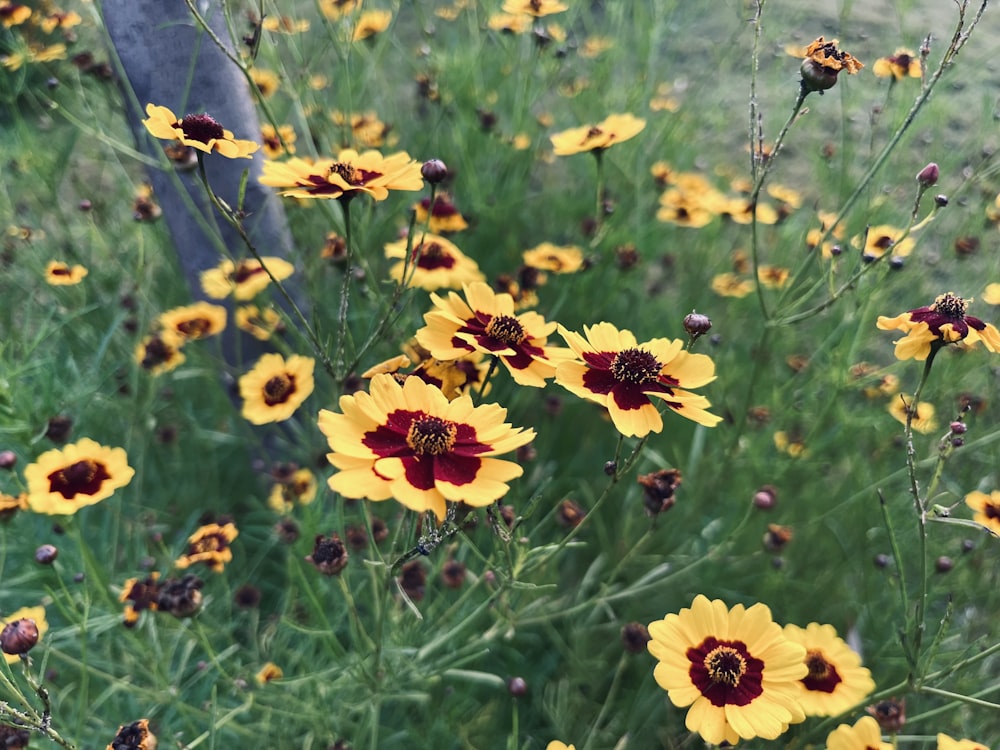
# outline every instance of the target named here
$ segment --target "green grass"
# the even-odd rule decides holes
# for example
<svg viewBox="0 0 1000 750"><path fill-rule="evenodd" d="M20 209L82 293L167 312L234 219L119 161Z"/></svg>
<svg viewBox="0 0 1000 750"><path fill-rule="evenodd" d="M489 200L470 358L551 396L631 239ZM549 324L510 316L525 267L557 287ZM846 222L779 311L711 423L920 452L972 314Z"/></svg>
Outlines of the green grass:
<svg viewBox="0 0 1000 750"><path fill-rule="evenodd" d="M904 428L887 413L890 397L864 394L885 373L898 376L902 393L917 390L922 365L893 358L894 332L876 330L875 319L929 304L943 291L977 299L969 313L996 322L996 309L981 300L987 283L1000 281L996 227L986 219L1000 186L994 163L996 85L990 44L999 26L991 8L870 182L860 180L897 133L922 88L919 79L890 84L870 73L875 59L933 36L928 76L944 54L958 17L954 4L911 0L804 10L801 3L768 1L760 23L757 90L765 144L773 143L799 92L799 63L783 47L834 36L867 67L821 96L811 94L765 177L801 192L803 205L778 224L756 227L759 262L791 268L791 285L738 298L714 294L711 281L752 248L751 227L718 217L700 230L658 222L654 161L703 176L729 195L731 179L752 179L748 143L754 6L741 3L583 3L551 18L569 37L539 48L531 34L507 35L486 28L500 2L473 4L451 22L433 14L443 3L375 3L395 11L391 27L368 42L352 45L307 2L293 8L313 26L299 35L264 34L256 65L279 73L281 89L264 102L275 123L295 126L299 155L327 156L348 142L328 113L375 111L396 142L382 150L445 160L454 176L448 188L471 227L453 238L490 279L517 272L523 251L544 241L578 245L592 261L589 269L540 286L538 312L574 331L604 320L648 338L686 338L681 319L694 308L712 318L713 329L692 347L714 359L718 379L701 389L724 422L710 430L667 412L663 433L624 441L596 407L551 382L544 390L520 387L500 367L484 400L506 407L510 423L536 430L535 454L504 499L521 519L509 541L495 532L482 509L420 561L427 574L424 597L408 603L393 580L392 566L432 524L394 502L349 501L328 489L327 441L315 423L319 409L337 410L344 384L316 367L316 392L280 429L255 429L242 418L230 384L254 363L225 361L215 340L189 343L182 367L154 378L135 362L134 350L160 312L191 301L164 221L134 221L133 195L145 178L117 88L64 60L0 72L0 296L0 446L18 457L13 470L0 472L0 493L22 492L24 468L56 445L44 434L51 416L72 417L72 436L125 448L136 477L112 497L67 518L21 512L0 526L0 615L43 603L50 626L25 669L0 670L0 723L11 723L9 708L39 716L44 704L29 680L41 680L51 700L51 726L69 747L104 747L122 725L148 716L162 747L350 747L543 748L555 738L582 748L700 747L652 676L655 659L623 649L620 629L678 612L700 594L734 604L766 603L779 623L828 622L860 649L881 697L905 698L909 720L897 739L902 748L933 748L938 731L987 743L1000 736L995 653L997 639L997 540L978 528L931 519L922 544L909 473L925 493L937 468L938 445L967 394L982 402L966 415L965 443L944 460L930 505L953 506L953 519L971 519L964 495L997 488L1000 442L996 355L981 347L942 350L921 396L936 406L939 428L912 436L914 459L908 467ZM319 256L327 231L346 231L338 203L283 201L294 238L295 282L309 304L306 314L327 354L352 360L394 299L382 246L408 227L415 194L393 193L385 203L356 198L350 209L357 267L343 341L337 307L345 268ZM224 573L192 568L204 581L202 609L191 619L146 611L134 629L122 626L119 593L126 579L171 568L200 523L227 517L240 529ZM949 198L901 268L863 263L850 241L873 225L908 226L921 167L939 163L941 181L922 198L919 221L938 192ZM640 135L605 151L602 164L607 213L596 236L583 230L595 211L597 170L592 156L551 157L549 134L628 111L648 121ZM281 540L267 499L279 461L309 467L320 477L318 499L291 511L298 539ZM384 519L390 535L377 549L353 550L344 573L327 579L305 560L317 536L369 525ZM431 307L419 288L400 297L398 318L360 357L356 374L397 353ZM652 520L635 476L664 468L682 471L676 506ZM822 747L830 729L863 716L864 704L834 720L811 718L771 742L751 740L747 746ZM848 201L840 258L824 261L805 245L819 211L838 211ZM100 16L90 4L71 4L85 18L69 54L88 49L106 60ZM77 286L46 285L43 269L52 258L85 265L90 274ZM277 350L316 356L295 318ZM924 606L926 631L916 667L905 656L919 605ZM867 269L824 310L792 325L781 320L821 303L860 269ZM790 526L795 535L778 553L760 543L769 523ZM614 46L593 60L579 53L589 35L607 36ZM777 488L776 508L757 511L750 500L763 484ZM649 108L660 84L671 84L677 112ZM778 430L802 440L806 452L794 457L774 446ZM450 559L466 565L465 583L450 589L441 574ZM568 498L588 513L575 531L559 519ZM259 686L253 676L268 660L282 667L282 679ZM627 270L615 262L615 247L634 244L641 260ZM36 565L33 550L44 542L60 548L53 566ZM260 604L242 609L233 597L246 584L260 590ZM417 76L433 79L438 98L420 97ZM241 7L230 19L237 38L249 29ZM958 254L956 240L976 237L978 252ZM4 50L25 30L0 28ZM307 80L318 72L332 84L314 91ZM620 476L609 479L604 464L618 456ZM514 676L527 682L524 696L508 690ZM863 361L873 368L863 379L851 373ZM37 732L31 746L57 746Z"/></svg>

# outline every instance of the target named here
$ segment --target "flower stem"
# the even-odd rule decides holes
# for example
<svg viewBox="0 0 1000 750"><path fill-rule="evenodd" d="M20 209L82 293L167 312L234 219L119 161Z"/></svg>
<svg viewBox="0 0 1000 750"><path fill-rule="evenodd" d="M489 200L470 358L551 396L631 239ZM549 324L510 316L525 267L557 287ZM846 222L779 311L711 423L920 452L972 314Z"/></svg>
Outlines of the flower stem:
<svg viewBox="0 0 1000 750"><path fill-rule="evenodd" d="M351 273L351 265L353 257L352 226L350 209L351 201L350 194L345 193L341 203L344 218L345 230L345 242L346 246L342 284L338 312L338 330L335 371L337 379L341 382L346 377L344 356L347 334L347 320L349 304Z"/></svg>

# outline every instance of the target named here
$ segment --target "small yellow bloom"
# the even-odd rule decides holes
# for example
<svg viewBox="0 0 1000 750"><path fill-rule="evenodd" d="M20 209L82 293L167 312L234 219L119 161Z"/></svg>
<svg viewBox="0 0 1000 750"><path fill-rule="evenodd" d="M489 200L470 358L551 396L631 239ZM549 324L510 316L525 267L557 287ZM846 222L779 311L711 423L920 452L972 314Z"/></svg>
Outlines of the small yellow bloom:
<svg viewBox="0 0 1000 750"><path fill-rule="evenodd" d="M857 248L861 248L864 256L869 259L880 258L886 251L891 251L892 257L900 258L909 256L916 244L916 240L911 236L902 237L905 231L888 225L877 225L869 228L866 235L858 235L852 238L852 245Z"/></svg>
<svg viewBox="0 0 1000 750"><path fill-rule="evenodd" d="M766 288L779 289L784 287L788 281L790 276L790 269L765 264L758 267L758 280L762 286Z"/></svg>
<svg viewBox="0 0 1000 750"><path fill-rule="evenodd" d="M880 58L874 63L872 71L876 77L890 77L894 80L900 80L906 77L921 78L922 74L922 65L920 60L910 49L899 48L891 56Z"/></svg>
<svg viewBox="0 0 1000 750"><path fill-rule="evenodd" d="M296 153L295 142L297 138L294 128L290 125L281 125L276 129L270 124L261 125L264 156L269 159L275 159L285 155L292 155Z"/></svg>
<svg viewBox="0 0 1000 750"><path fill-rule="evenodd" d="M979 491L974 491L966 495L964 499L965 504L974 512L973 520L990 530L995 535L1000 536L1000 491L993 490L989 495Z"/></svg>
<svg viewBox="0 0 1000 750"><path fill-rule="evenodd" d="M88 269L81 265L70 266L64 262L56 261L50 261L46 267L46 282L54 286L71 285L75 285L81 282L83 278L88 275Z"/></svg>
<svg viewBox="0 0 1000 750"><path fill-rule="evenodd" d="M631 139L645 128L646 121L629 114L612 114L597 125L586 125L559 132L550 137L556 155L570 155L589 151L600 152L615 144Z"/></svg>
<svg viewBox="0 0 1000 750"><path fill-rule="evenodd" d="M218 334L225 329L227 316L225 307L202 301L190 305L174 308L161 314L157 320L160 327L175 334L182 343Z"/></svg>
<svg viewBox="0 0 1000 750"><path fill-rule="evenodd" d="M512 14L525 14L537 18L560 12L567 10L569 6L559 0L506 0L501 8L504 12Z"/></svg>
<svg viewBox="0 0 1000 750"><path fill-rule="evenodd" d="M290 356L287 360L279 354L263 354L254 367L239 379L240 394L244 401L241 415L250 422L257 425L288 420L314 389L313 373L315 361L311 358L297 355Z"/></svg>
<svg viewBox="0 0 1000 750"><path fill-rule="evenodd" d="M270 284L272 275L277 281L282 281L290 276L294 271L294 266L286 260L276 257L262 257L263 264L255 259L244 259L236 262L225 258L217 267L201 272L200 279L202 288L206 295L214 299L223 299L232 294L236 301L246 301L252 299L261 292Z"/></svg>
<svg viewBox="0 0 1000 750"><path fill-rule="evenodd" d="M741 298L751 294L754 290L754 282L750 279L741 278L736 274L727 271L727 273L719 274L714 277L711 283L711 287L714 292L722 296Z"/></svg>
<svg viewBox="0 0 1000 750"><path fill-rule="evenodd" d="M937 429L938 424L935 415L935 406L928 402L919 402L913 412L911 424L913 429L920 433L925 434L932 432ZM901 394L891 399L888 409L889 413L900 423L906 424L907 412L911 407L911 398Z"/></svg>
<svg viewBox="0 0 1000 750"><path fill-rule="evenodd" d="M990 283L986 288L982 296L982 300L986 303L992 305L1000 305L1000 283Z"/></svg>
<svg viewBox="0 0 1000 750"><path fill-rule="evenodd" d="M186 357L180 350L183 342L176 333L166 330L162 330L146 337L136 346L133 360L152 375L159 375L174 370L185 361Z"/></svg>
<svg viewBox="0 0 1000 750"><path fill-rule="evenodd" d="M882 741L879 725L873 716L864 716L855 725L841 724L829 734L826 740L827 750L893 750L894 745Z"/></svg>
<svg viewBox="0 0 1000 750"><path fill-rule="evenodd" d="M261 309L256 305L242 305L235 310L235 320L238 328L248 333L258 340L265 341L270 339L275 332L282 328L283 323L277 311L270 307Z"/></svg>
<svg viewBox="0 0 1000 750"><path fill-rule="evenodd" d="M253 67L248 71L252 80L260 92L261 97L265 99L269 98L280 88L280 80L277 74L270 70Z"/></svg>
<svg viewBox="0 0 1000 750"><path fill-rule="evenodd" d="M541 270L561 274L575 273L584 267L585 261L582 251L576 246L557 246L548 242L544 242L531 249L524 251L522 255L525 265Z"/></svg>
<svg viewBox="0 0 1000 750"><path fill-rule="evenodd" d="M352 37L352 41L357 42L371 37L386 30L392 19L392 12L385 10L374 10L365 12L361 15L354 29Z"/></svg>
<svg viewBox="0 0 1000 750"><path fill-rule="evenodd" d="M318 484L315 474L307 468L300 468L284 481L278 482L273 486L267 502L269 508L280 513L287 513L296 505L307 505L313 502L317 494Z"/></svg>
<svg viewBox="0 0 1000 750"><path fill-rule="evenodd" d="M104 446L89 438L83 438L75 443L44 452L24 470L29 504L33 512L54 515L72 515L85 506L95 504L111 496L116 490L129 484L135 472L128 464L125 450L119 447L113 448Z"/></svg>
<svg viewBox="0 0 1000 750"><path fill-rule="evenodd" d="M336 21L360 9L362 4L362 0L319 0L319 5L321 13L327 20Z"/></svg>
<svg viewBox="0 0 1000 750"><path fill-rule="evenodd" d="M147 119L143 120L143 124L154 137L165 140L175 141L203 152L208 153L215 151L228 158L252 158L252 154L259 149L259 144L252 141L236 139L231 131L224 129L220 124L207 114L189 114L179 120L169 108L148 103L146 107Z"/></svg>
<svg viewBox="0 0 1000 750"><path fill-rule="evenodd" d="M255 674L255 680L259 685L263 685L273 680L283 678L283 671L279 666L272 662L268 662Z"/></svg>
<svg viewBox="0 0 1000 750"><path fill-rule="evenodd" d="M180 569L185 569L194 563L205 563L213 572L222 572L226 563L231 562L232 558L232 552L230 544L238 535L238 531L232 521L221 525L214 523L207 524L200 527L189 537L187 551L174 562L175 566Z"/></svg>

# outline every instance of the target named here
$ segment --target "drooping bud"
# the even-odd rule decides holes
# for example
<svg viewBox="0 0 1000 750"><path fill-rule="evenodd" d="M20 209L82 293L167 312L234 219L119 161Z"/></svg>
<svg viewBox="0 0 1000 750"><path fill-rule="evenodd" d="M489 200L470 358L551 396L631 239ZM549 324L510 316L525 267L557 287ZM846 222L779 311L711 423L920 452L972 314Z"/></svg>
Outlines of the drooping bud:
<svg viewBox="0 0 1000 750"><path fill-rule="evenodd" d="M921 188L925 189L937 184L940 172L937 164L931 161L916 175L916 179Z"/></svg>
<svg viewBox="0 0 1000 750"><path fill-rule="evenodd" d="M36 645L39 639L39 634L37 626L34 620L26 618L22 618L7 624L0 633L0 650L9 655L19 655L27 653Z"/></svg>

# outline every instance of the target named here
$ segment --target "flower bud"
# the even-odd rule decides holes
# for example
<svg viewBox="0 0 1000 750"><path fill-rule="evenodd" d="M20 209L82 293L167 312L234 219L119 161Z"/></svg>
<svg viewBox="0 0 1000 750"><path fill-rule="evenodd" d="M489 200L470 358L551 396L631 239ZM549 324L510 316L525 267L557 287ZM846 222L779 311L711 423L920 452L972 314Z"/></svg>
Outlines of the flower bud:
<svg viewBox="0 0 1000 750"><path fill-rule="evenodd" d="M950 557L942 555L935 560L935 568L938 573L948 573L954 566L953 560Z"/></svg>
<svg viewBox="0 0 1000 750"><path fill-rule="evenodd" d="M683 325L686 331L692 338L696 338L708 332L712 326L712 322L708 316L693 311L683 319Z"/></svg>
<svg viewBox="0 0 1000 750"><path fill-rule="evenodd" d="M891 733L898 733L906 723L905 700L892 698L866 707L865 711L874 717L883 731Z"/></svg>
<svg viewBox="0 0 1000 750"><path fill-rule="evenodd" d="M43 544L36 549L35 554L35 559L39 564L48 565L52 564L58 556L58 548L50 544Z"/></svg>
<svg viewBox="0 0 1000 750"><path fill-rule="evenodd" d="M800 73L802 77L802 86L809 91L823 91L831 88L837 83L837 76L839 71L833 70L821 64L810 58L806 58L802 63L800 67Z"/></svg>
<svg viewBox="0 0 1000 750"><path fill-rule="evenodd" d="M940 194L934 197L935 203L937 207L942 208L948 205L949 201L946 195Z"/></svg>
<svg viewBox="0 0 1000 750"><path fill-rule="evenodd" d="M522 697L527 693L528 687L526 681L520 677L513 677L507 680L508 691L512 697Z"/></svg>
<svg viewBox="0 0 1000 750"><path fill-rule="evenodd" d="M939 168L936 163L932 162L924 167L915 177L920 187L925 189L937 184L939 177Z"/></svg>
<svg viewBox="0 0 1000 750"><path fill-rule="evenodd" d="M432 184L438 184L447 178L448 174L448 169L444 162L438 159L432 159L423 163L421 170L421 174L426 180Z"/></svg>
<svg viewBox="0 0 1000 750"><path fill-rule="evenodd" d="M623 645L627 652L635 654L646 652L646 645L651 639L646 626L638 622L631 622L622 627L621 634Z"/></svg>
<svg viewBox="0 0 1000 750"><path fill-rule="evenodd" d="M755 494L753 498L753 503L755 507L761 510L769 510L773 509L777 501L777 492L776 488L770 485L763 485Z"/></svg>
<svg viewBox="0 0 1000 750"><path fill-rule="evenodd" d="M34 620L23 618L7 624L0 633L0 650L9 655L18 655L27 653L36 645L39 639L39 632Z"/></svg>
<svg viewBox="0 0 1000 750"><path fill-rule="evenodd" d="M17 457L13 451L9 450L0 451L0 469L11 470L16 465Z"/></svg>
<svg viewBox="0 0 1000 750"><path fill-rule="evenodd" d="M960 435L964 434L967 430L967 425L963 422L957 421L953 421L950 425L950 431L955 435Z"/></svg>

